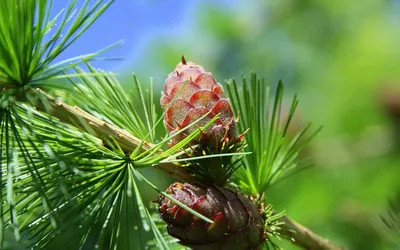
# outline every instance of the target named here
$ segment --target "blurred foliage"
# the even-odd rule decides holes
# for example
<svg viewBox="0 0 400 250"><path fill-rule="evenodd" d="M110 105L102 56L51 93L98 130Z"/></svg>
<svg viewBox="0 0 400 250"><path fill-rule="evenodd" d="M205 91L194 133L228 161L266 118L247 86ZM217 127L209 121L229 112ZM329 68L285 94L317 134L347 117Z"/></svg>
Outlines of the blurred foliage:
<svg viewBox="0 0 400 250"><path fill-rule="evenodd" d="M289 91L298 93L300 100L297 123L300 128L309 121L325 127L306 152L314 159L316 166L272 187L269 193L270 202L278 209L286 210L291 217L333 241L350 249L391 249L385 240L378 215L384 211L388 197L400 190L400 163L399 150L395 135L400 129L398 118L391 110L384 94L400 87L400 15L400 0L334 1L307 0L303 1L283 0L279 1L237 1L231 5L202 2L193 15L193 23L187 23L186 34L157 37L144 53L150 65L142 62L134 68L136 72L146 72L145 67L156 68L161 75L154 76L160 90L166 75L177 63L181 54L211 70L220 82L231 77L239 78L243 73L256 72L266 78L267 82L276 83L282 79ZM285 249L297 249L284 242ZM393 98L400 100L400 94Z"/></svg>

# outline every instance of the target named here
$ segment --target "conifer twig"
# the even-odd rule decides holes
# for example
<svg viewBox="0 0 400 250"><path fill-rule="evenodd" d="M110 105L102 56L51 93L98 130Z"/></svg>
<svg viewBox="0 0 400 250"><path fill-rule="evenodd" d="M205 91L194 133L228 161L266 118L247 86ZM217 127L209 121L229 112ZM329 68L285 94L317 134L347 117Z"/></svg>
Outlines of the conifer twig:
<svg viewBox="0 0 400 250"><path fill-rule="evenodd" d="M78 127L90 132L95 136L103 140L103 143L110 140L111 136L125 152L130 153L136 148L141 145L141 150L148 150L154 147L154 145L145 141L143 141L135 137L125 130L122 129L117 126L110 124L90 114L76 106L72 107L64 102L57 100L52 96L40 89L36 89L41 95L41 96L46 98L46 102L50 105L49 107L45 106L42 101L36 104L36 108L57 118L61 121ZM193 180L191 176L181 167L172 163L164 163L162 164L154 165L155 168L161 170L178 179L189 182Z"/></svg>
<svg viewBox="0 0 400 250"><path fill-rule="evenodd" d="M322 237L315 233L309 229L285 216L284 216L279 220L285 224L280 225L282 230L281 234L293 241L292 243L304 249L313 250L344 250L344 248L333 245L329 240Z"/></svg>
<svg viewBox="0 0 400 250"><path fill-rule="evenodd" d="M84 129L91 132L105 143L111 136L115 139L123 150L127 152L131 152L140 145L142 145L142 150L147 150L153 147L153 144L143 141L135 137L128 132L114 125L108 123L88 113L77 106L73 107L61 101L57 100L52 96L40 89L36 89L50 106L48 107L41 102L36 104L36 108L49 114L57 118L61 121ZM313 250L343 250L344 248L335 246L328 240L318 235L307 228L292 220L285 216L279 220L285 223L281 225L282 230L281 234L292 241L296 245L304 249ZM171 176L186 182L192 182L193 178L183 168L171 163L165 163L153 166L167 173Z"/></svg>

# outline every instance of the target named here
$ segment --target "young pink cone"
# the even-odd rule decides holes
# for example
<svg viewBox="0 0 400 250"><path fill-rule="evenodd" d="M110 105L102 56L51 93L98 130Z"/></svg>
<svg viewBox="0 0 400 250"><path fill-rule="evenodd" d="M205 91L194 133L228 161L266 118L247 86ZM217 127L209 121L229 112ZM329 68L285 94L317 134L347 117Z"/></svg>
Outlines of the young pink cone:
<svg viewBox="0 0 400 250"><path fill-rule="evenodd" d="M166 129L171 135L179 131L205 115L207 116L196 124L174 138L170 146L175 144L200 127L204 126L215 116L219 113L219 118L210 126L206 130L202 131L200 137L194 140L192 144L200 144L219 153L224 141L226 146L226 144L241 141L242 137L237 138L235 132L235 118L229 100L225 98L222 86L216 81L211 73L204 70L204 68L192 62L187 62L183 56L182 61L177 65L174 71L170 73L165 83L164 90L162 93L161 102L162 109L167 112L164 118L164 124Z"/></svg>

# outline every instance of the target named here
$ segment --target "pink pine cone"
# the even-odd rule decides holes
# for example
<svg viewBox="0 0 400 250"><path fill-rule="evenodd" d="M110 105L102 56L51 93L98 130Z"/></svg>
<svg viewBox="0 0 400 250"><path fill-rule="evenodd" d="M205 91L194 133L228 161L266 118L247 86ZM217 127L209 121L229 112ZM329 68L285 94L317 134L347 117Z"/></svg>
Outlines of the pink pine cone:
<svg viewBox="0 0 400 250"><path fill-rule="evenodd" d="M219 118L204 131L202 131L201 136L194 141L193 144L199 143L211 148L220 146L224 140L227 142L235 138L235 122L234 115L229 100L225 98L222 86L214 79L213 75L202 67L192 62L187 62L182 56L182 62L180 62L166 80L161 99L161 104L163 111L167 111L164 118L164 125L166 129L170 134L174 134L208 113L206 117L173 139L172 146L197 129L207 124L215 115L219 114Z"/></svg>

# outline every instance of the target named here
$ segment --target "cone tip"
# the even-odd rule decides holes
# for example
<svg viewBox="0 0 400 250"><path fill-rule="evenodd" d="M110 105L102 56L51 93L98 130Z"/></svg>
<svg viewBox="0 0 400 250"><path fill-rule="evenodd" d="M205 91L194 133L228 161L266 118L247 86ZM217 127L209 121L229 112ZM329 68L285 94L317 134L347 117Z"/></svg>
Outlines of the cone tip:
<svg viewBox="0 0 400 250"><path fill-rule="evenodd" d="M186 66L187 62L184 56L182 55L181 57L181 61L184 66L185 64Z"/></svg>

